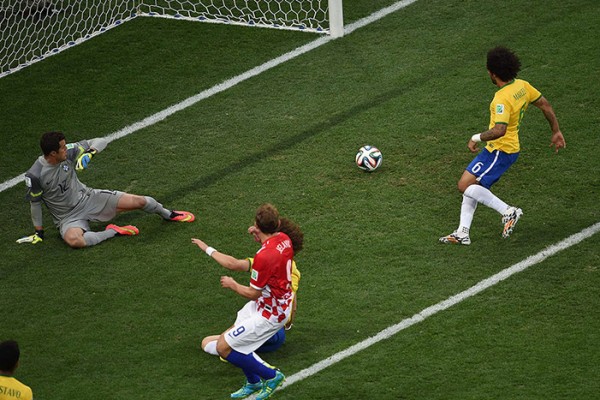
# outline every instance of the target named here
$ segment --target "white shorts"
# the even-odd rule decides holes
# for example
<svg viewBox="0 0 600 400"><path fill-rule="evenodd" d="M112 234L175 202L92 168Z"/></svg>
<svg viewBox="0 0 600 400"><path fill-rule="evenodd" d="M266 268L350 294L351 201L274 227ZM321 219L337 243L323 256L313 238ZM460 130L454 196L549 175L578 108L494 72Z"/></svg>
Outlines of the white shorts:
<svg viewBox="0 0 600 400"><path fill-rule="evenodd" d="M248 354L252 353L284 326L284 322L280 323L274 323L263 317L257 310L257 303L254 301L249 301L243 308L238 311L236 320L233 327L224 334L225 340L231 348L243 354Z"/></svg>

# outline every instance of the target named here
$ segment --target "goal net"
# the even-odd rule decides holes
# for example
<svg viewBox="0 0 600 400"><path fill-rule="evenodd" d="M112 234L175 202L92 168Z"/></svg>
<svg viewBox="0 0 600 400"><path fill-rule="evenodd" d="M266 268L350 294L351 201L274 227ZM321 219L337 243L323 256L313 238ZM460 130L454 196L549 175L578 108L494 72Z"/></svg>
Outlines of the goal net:
<svg viewBox="0 0 600 400"><path fill-rule="evenodd" d="M328 28L327 0L314 0L310 1L302 0L210 0L201 2L185 0L170 1L166 0L144 0L138 9L138 14L145 16L158 16L211 22L250 25L287 29L297 29L318 32L326 32Z"/></svg>
<svg viewBox="0 0 600 400"><path fill-rule="evenodd" d="M3 0L0 4L0 77L6 75L97 35L134 17L135 1L111 0L54 0L50 1L32 0Z"/></svg>
<svg viewBox="0 0 600 400"><path fill-rule="evenodd" d="M0 5L0 78L91 38L138 16L157 17L263 27L297 30L327 34L338 37L343 35L342 0L1 0Z"/></svg>

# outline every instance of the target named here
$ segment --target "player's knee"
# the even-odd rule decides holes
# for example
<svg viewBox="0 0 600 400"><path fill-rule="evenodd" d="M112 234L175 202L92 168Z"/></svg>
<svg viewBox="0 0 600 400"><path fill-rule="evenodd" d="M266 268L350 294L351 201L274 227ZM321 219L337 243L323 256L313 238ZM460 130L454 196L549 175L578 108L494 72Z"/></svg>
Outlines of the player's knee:
<svg viewBox="0 0 600 400"><path fill-rule="evenodd" d="M141 209L145 206L147 202L145 198L146 197L135 195L134 194L133 199L135 206L135 208Z"/></svg>
<svg viewBox="0 0 600 400"><path fill-rule="evenodd" d="M462 179L458 182L457 187L457 189L462 193L464 194L468 187L476 183L470 180L462 180Z"/></svg>
<svg viewBox="0 0 600 400"><path fill-rule="evenodd" d="M219 355L220 356L224 358L228 357L231 351L231 349L227 342L224 340L223 336L220 336L217 342L217 351Z"/></svg>
<svg viewBox="0 0 600 400"><path fill-rule="evenodd" d="M119 202L118 207L123 211L141 209L146 205L146 199L142 196L130 194L125 194Z"/></svg>
<svg viewBox="0 0 600 400"><path fill-rule="evenodd" d="M82 248L86 246L86 244L83 236L83 232L79 229L69 229L62 238L70 247L75 248Z"/></svg>
<svg viewBox="0 0 600 400"><path fill-rule="evenodd" d="M203 350L205 349L207 344L212 341L214 340L209 337L205 337L202 341L201 343L201 347Z"/></svg>

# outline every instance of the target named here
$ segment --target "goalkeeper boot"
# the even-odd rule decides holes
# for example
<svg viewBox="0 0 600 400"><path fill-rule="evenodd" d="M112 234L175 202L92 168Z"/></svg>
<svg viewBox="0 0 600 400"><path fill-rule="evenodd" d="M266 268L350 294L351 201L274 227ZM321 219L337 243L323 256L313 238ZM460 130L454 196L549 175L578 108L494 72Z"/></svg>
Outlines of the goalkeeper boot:
<svg viewBox="0 0 600 400"><path fill-rule="evenodd" d="M471 243L470 237L468 231L464 233L465 227L460 231L458 230L446 236L439 238L439 243L449 244L453 244L470 245Z"/></svg>
<svg viewBox="0 0 600 400"><path fill-rule="evenodd" d="M512 233L518 221L523 214L523 212L520 208L514 207L509 207L503 215L502 220L504 227L502 235L503 238L508 238Z"/></svg>
<svg viewBox="0 0 600 400"><path fill-rule="evenodd" d="M172 211L169 219L170 221L183 222L192 222L195 220L195 216L191 212L183 211Z"/></svg>
<svg viewBox="0 0 600 400"><path fill-rule="evenodd" d="M285 375L280 371L276 369L276 374L274 378L264 381L262 391L256 396L256 400L263 400L271 397L274 392L278 387L282 385L285 379Z"/></svg>
<svg viewBox="0 0 600 400"><path fill-rule="evenodd" d="M256 383L249 383L247 380L246 383L240 389L233 393L229 396L233 399L242 399L247 397L259 391L263 388L263 384L260 381Z"/></svg>
<svg viewBox="0 0 600 400"><path fill-rule="evenodd" d="M107 225L105 230L113 229L119 236L134 236L139 234L139 231L137 227L131 225L123 226L121 227L114 224L111 224Z"/></svg>

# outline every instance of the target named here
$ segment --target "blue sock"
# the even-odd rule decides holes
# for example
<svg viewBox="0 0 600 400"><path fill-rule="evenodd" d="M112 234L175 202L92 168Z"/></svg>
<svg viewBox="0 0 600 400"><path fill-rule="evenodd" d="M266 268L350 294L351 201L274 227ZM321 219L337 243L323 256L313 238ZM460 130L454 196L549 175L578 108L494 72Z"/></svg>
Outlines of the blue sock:
<svg viewBox="0 0 600 400"><path fill-rule="evenodd" d="M257 383L250 380L251 379L255 379L255 375L265 380L274 378L277 375L275 370L267 367L254 358L252 354L245 355L232 349L230 354L226 358L227 361L243 370L250 383Z"/></svg>

